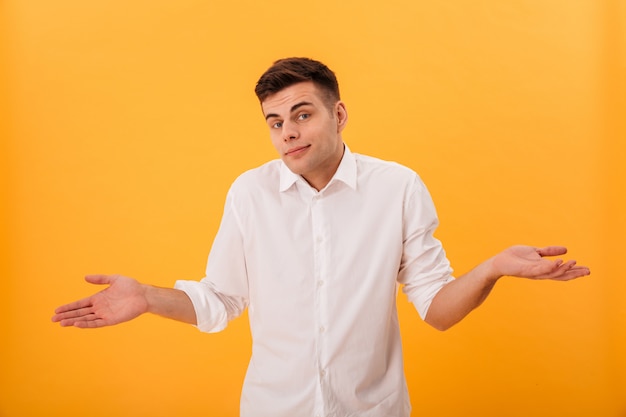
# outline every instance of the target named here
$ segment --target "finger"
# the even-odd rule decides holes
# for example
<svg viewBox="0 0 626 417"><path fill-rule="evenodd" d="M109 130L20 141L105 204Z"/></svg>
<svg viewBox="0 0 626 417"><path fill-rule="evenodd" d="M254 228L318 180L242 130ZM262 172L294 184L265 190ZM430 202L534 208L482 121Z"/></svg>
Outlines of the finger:
<svg viewBox="0 0 626 417"><path fill-rule="evenodd" d="M536 250L539 255L543 257L548 256L557 256L562 255L567 253L567 249L566 247L558 246L547 246L549 247L537 248Z"/></svg>
<svg viewBox="0 0 626 417"><path fill-rule="evenodd" d="M97 320L103 321L94 314L85 315L80 317L74 318L65 319L60 322L61 327L70 327L70 326L83 328L86 327L95 327L94 325L88 324Z"/></svg>
<svg viewBox="0 0 626 417"><path fill-rule="evenodd" d="M79 319L64 319L59 322L59 325L62 327L69 327L76 326L76 322L77 323L85 320Z"/></svg>
<svg viewBox="0 0 626 417"><path fill-rule="evenodd" d="M55 309L55 313L58 314L74 310L78 310L84 308L90 307L92 303L91 302L91 297L88 297L59 307Z"/></svg>
<svg viewBox="0 0 626 417"><path fill-rule="evenodd" d="M561 259L554 260L542 259L535 264L533 268L527 276L534 279L550 279L560 274L564 271L570 269L575 263L575 261L569 261L564 263Z"/></svg>
<svg viewBox="0 0 626 417"><path fill-rule="evenodd" d="M107 325L105 320L95 314L89 314L78 319L61 321L61 326L71 326L79 328L92 328L103 327Z"/></svg>
<svg viewBox="0 0 626 417"><path fill-rule="evenodd" d="M106 326L105 320L96 318L93 320L88 320L78 321L73 324L74 327L81 328L97 328Z"/></svg>
<svg viewBox="0 0 626 417"><path fill-rule="evenodd" d="M581 277L585 276L590 275L590 270L588 267L580 266L576 266L561 273L561 274L548 278L552 280L563 281L567 281Z"/></svg>
<svg viewBox="0 0 626 417"><path fill-rule="evenodd" d="M63 327L72 325L76 321L89 319L89 317L94 315L94 314L91 308L86 309L74 310L71 311L54 315L51 320L54 322L58 322Z"/></svg>
<svg viewBox="0 0 626 417"><path fill-rule="evenodd" d="M60 320L56 315L70 311L88 307L92 306L92 301L91 297L87 297L80 300L70 303L61 306L55 309L55 315L52 319L54 321L58 321ZM102 285L110 284L113 280L113 277L105 275L89 275L85 277L86 281L93 284Z"/></svg>
<svg viewBox="0 0 626 417"><path fill-rule="evenodd" d="M589 268L580 266L577 266L575 261L572 260L565 263L551 273L546 275L544 279L561 280L573 279L569 276L578 277L589 273Z"/></svg>
<svg viewBox="0 0 626 417"><path fill-rule="evenodd" d="M89 314L93 314L93 310L91 305L84 308L75 309L59 313L53 316L52 320L56 322L56 321L60 321L68 319L74 319L88 316Z"/></svg>
<svg viewBox="0 0 626 417"><path fill-rule="evenodd" d="M89 275L85 276L85 280L90 283L92 284L101 285L105 285L110 284L113 280L113 276L97 274L95 275Z"/></svg>
<svg viewBox="0 0 626 417"><path fill-rule="evenodd" d="M549 273L544 277L550 279L561 275L566 272L572 268L576 265L576 261L572 260L570 260L566 262L559 261L561 262L554 262L559 266L557 266Z"/></svg>

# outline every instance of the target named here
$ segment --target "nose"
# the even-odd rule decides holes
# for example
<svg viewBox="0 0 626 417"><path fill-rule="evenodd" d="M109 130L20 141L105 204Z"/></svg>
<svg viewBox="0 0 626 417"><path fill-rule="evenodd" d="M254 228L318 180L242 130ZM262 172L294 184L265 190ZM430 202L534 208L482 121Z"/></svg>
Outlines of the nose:
<svg viewBox="0 0 626 417"><path fill-rule="evenodd" d="M283 130L282 132L283 136L283 140L286 142L297 139L299 136L299 132L296 125L294 123L284 122L283 123Z"/></svg>

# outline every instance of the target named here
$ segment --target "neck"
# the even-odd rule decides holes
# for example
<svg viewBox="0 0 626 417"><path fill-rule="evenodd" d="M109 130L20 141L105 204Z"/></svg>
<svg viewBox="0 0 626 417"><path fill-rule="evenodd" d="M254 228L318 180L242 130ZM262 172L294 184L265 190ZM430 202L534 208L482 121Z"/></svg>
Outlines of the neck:
<svg viewBox="0 0 626 417"><path fill-rule="evenodd" d="M301 176L306 180L308 184L319 192L321 190L326 187L335 174L340 164L342 159L345 152L345 144L342 144L341 150L336 157L329 161L327 165L327 169L322 170L320 174L316 176Z"/></svg>

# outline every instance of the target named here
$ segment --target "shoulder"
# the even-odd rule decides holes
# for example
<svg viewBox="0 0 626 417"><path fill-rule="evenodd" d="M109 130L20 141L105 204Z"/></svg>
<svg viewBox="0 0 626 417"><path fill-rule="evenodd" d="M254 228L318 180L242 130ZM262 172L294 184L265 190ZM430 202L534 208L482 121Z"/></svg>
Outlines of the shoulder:
<svg viewBox="0 0 626 417"><path fill-rule="evenodd" d="M355 154L355 158L358 172L358 188L364 192L376 194L379 198L390 202L400 198L403 205L407 207L422 203L431 200L429 192L426 186L419 175L412 169L404 165L392 161L388 161L365 155Z"/></svg>
<svg viewBox="0 0 626 417"><path fill-rule="evenodd" d="M262 165L244 172L237 177L232 184L229 193L234 194L248 194L262 192L266 192L270 190L275 190L277 193L280 182L280 171L281 161L277 159L265 163Z"/></svg>
<svg viewBox="0 0 626 417"><path fill-rule="evenodd" d="M419 175L412 169L406 166L393 161L389 161L366 155L360 154L354 154L359 179L372 180L378 180L388 182L410 184L417 182L421 182Z"/></svg>

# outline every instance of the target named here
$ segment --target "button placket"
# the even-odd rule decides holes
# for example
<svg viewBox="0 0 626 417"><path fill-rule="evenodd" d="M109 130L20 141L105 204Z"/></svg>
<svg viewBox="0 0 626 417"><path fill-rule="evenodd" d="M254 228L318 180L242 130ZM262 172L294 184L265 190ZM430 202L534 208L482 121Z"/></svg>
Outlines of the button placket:
<svg viewBox="0 0 626 417"><path fill-rule="evenodd" d="M326 320L328 299L327 301L326 275L328 267L328 251L327 242L325 238L327 231L327 221L325 217L324 205L323 198L319 195L315 195L312 200L311 205L313 236L313 242L315 265L315 275L316 287L315 296L316 300L315 305L315 317L317 329L316 340L317 363L319 367L319 383L320 392L327 391L323 387L326 383L327 372L326 365L327 350L326 341L327 324Z"/></svg>

